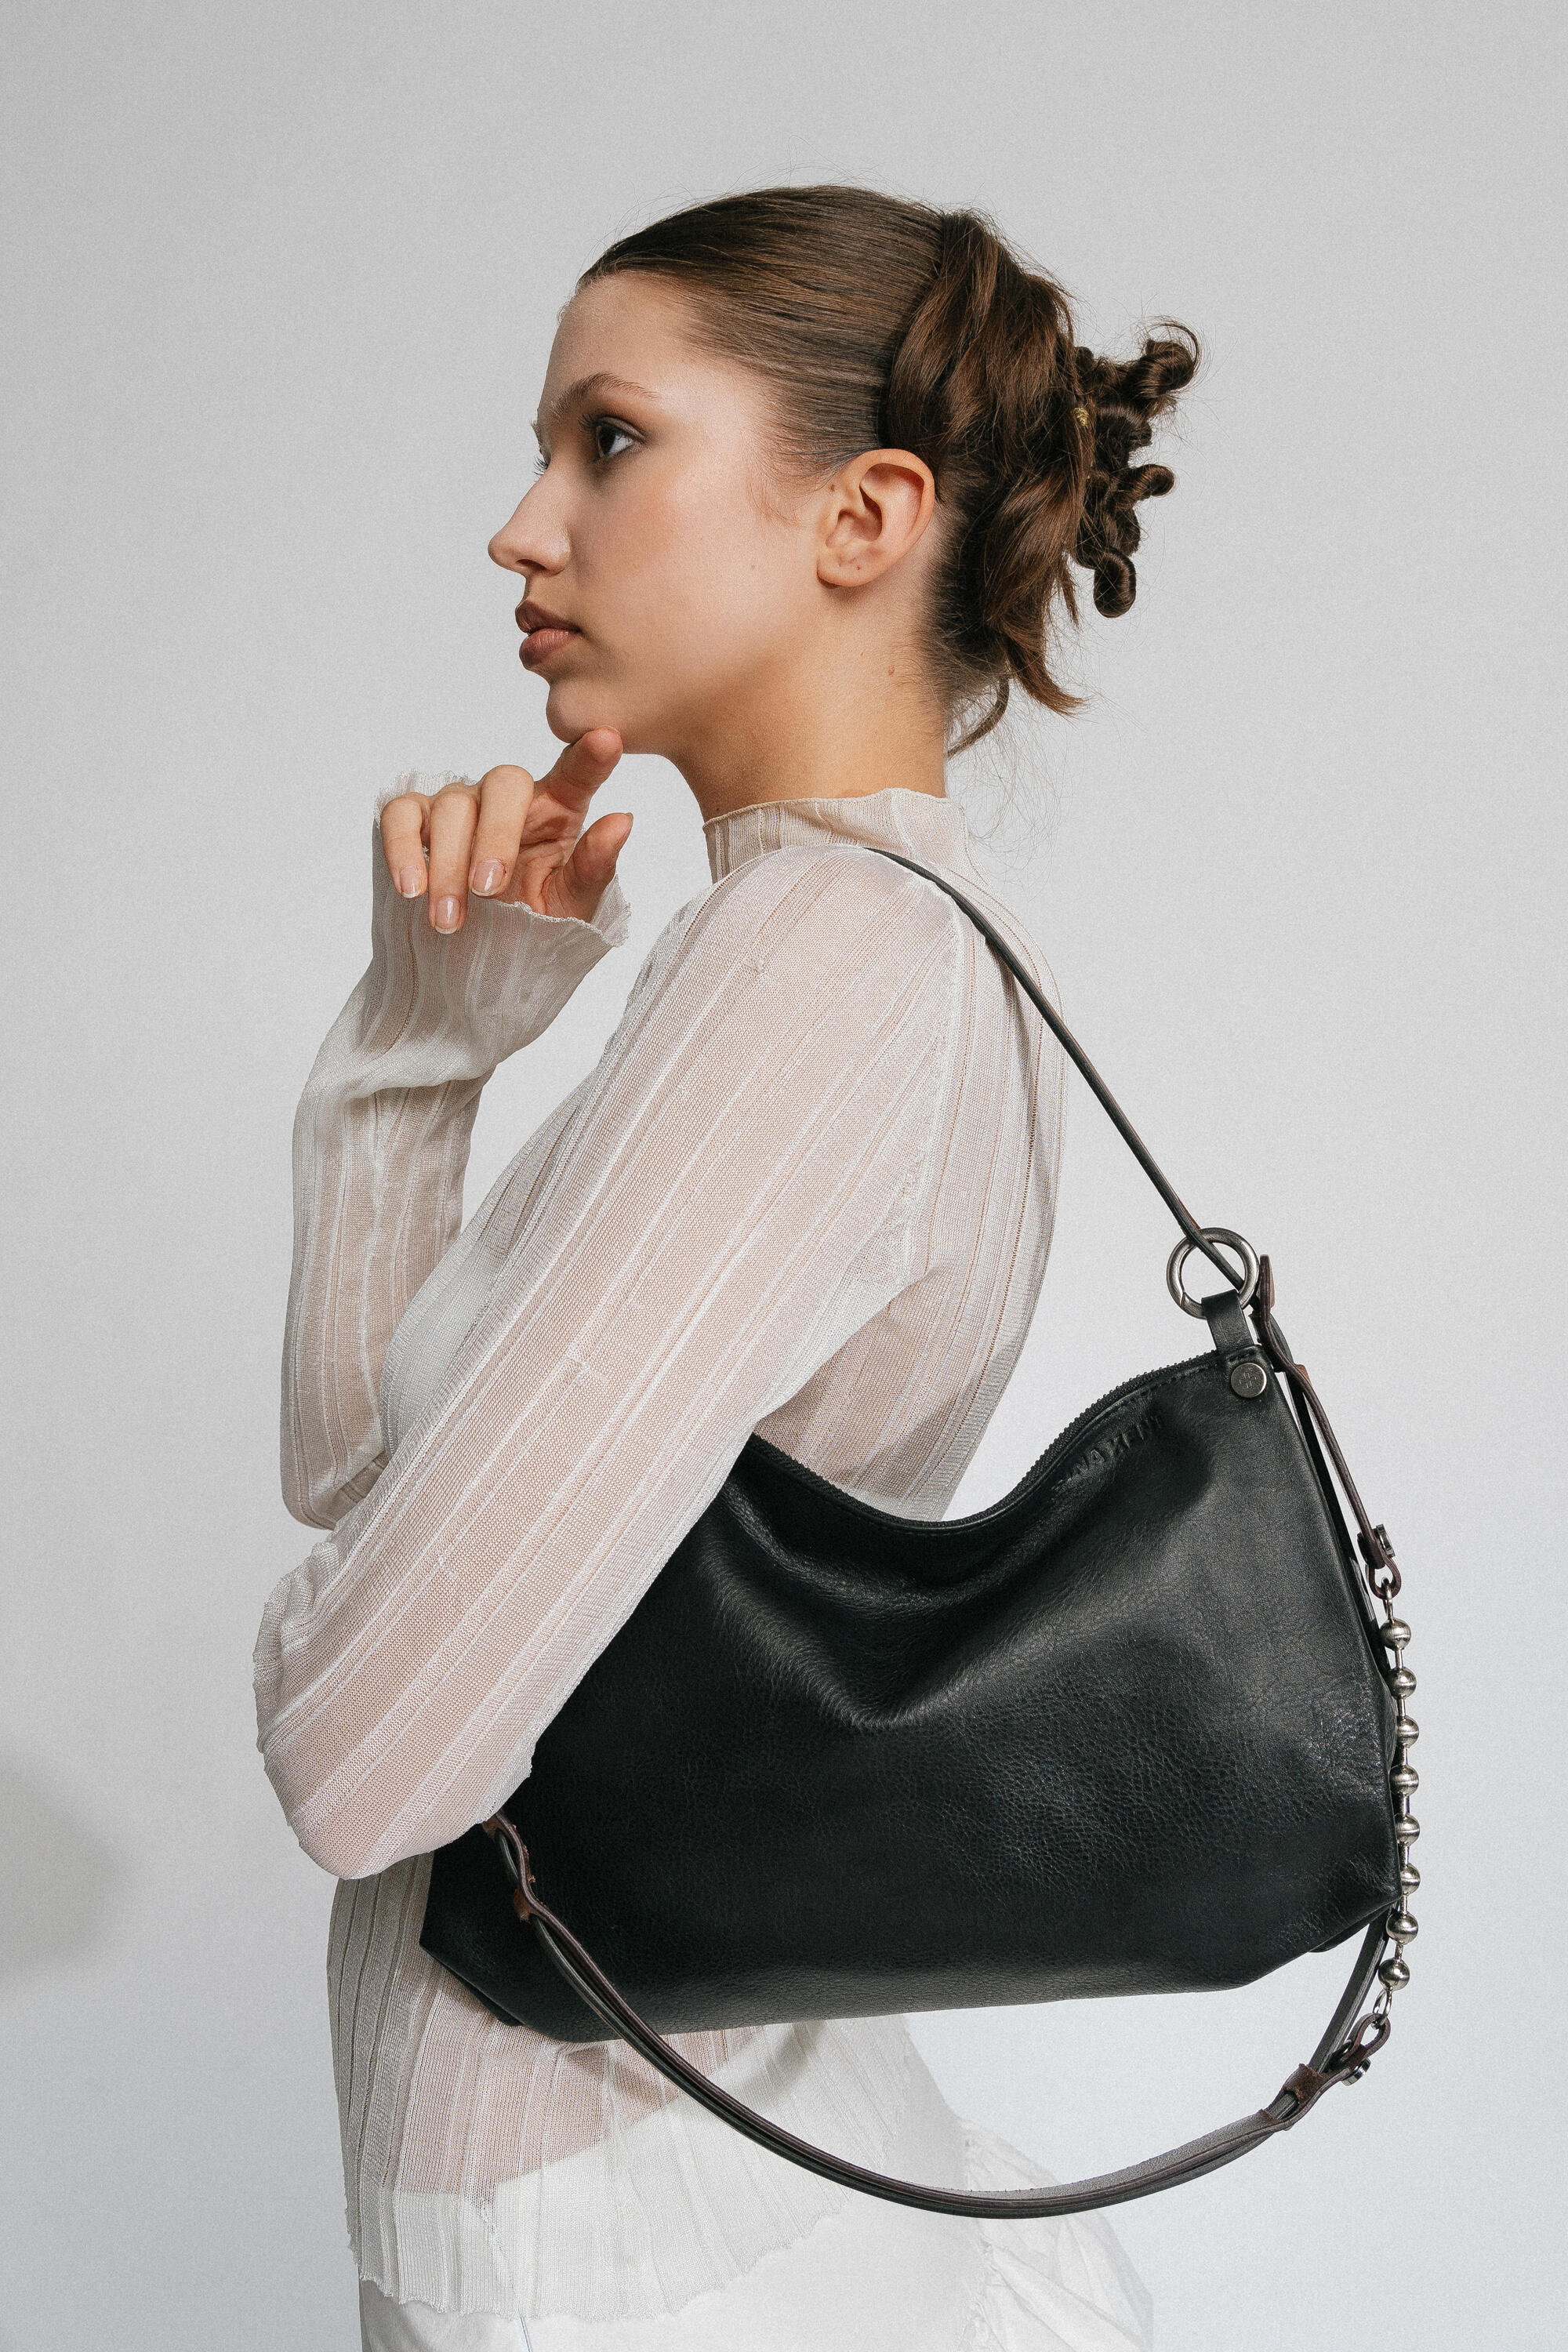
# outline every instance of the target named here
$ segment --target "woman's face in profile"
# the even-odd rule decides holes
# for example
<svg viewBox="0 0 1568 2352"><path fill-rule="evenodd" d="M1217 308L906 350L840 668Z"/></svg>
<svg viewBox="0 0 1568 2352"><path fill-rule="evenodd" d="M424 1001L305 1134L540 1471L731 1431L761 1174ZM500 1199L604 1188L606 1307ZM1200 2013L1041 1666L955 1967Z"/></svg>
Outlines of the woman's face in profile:
<svg viewBox="0 0 1568 2352"><path fill-rule="evenodd" d="M743 707L747 696L808 633L816 582L816 499L783 478L775 458L778 431L764 383L747 370L704 352L689 334L686 301L667 281L629 272L589 285L565 309L552 348L535 425L541 450L539 478L489 549L494 561L523 577L521 660L548 682L547 721L557 739L570 741L593 726L615 727L626 749L679 755Z"/></svg>

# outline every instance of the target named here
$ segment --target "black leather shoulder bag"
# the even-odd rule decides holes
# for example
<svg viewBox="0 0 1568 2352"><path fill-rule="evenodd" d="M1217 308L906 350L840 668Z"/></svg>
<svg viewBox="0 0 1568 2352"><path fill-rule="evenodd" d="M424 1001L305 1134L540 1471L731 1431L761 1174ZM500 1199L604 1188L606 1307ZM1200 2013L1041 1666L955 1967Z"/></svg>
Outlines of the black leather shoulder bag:
<svg viewBox="0 0 1568 2352"><path fill-rule="evenodd" d="M1079 1416L1002 1501L963 1518L915 1522L853 1497L753 1433L718 1493L539 1740L529 1778L497 1815L434 1855L421 1942L498 2017L570 2042L621 2036L673 2083L761 2146L842 2184L931 2210L997 2218L1056 2215L1110 2205L1198 2177L1289 2127L1333 2084L1360 2079L1384 2040L1414 1934L1408 1629L1392 1610L1401 1580L1385 1530L1371 1524L1310 1381L1274 1319L1270 1263L1232 1232L1196 1225L1067 1028L984 917L935 874L895 857L955 898L1016 979L1114 1121L1182 1228L1166 1276L1178 1305L1206 1321L1212 1346L1194 1359L1129 1380ZM696 2070L663 2036L709 2028L1238 1985L1364 1930L1343 1996L1315 2052L1265 2107L1160 2158L1078 2184L989 2195L907 2184L845 2162L778 2129ZM1194 1250L1209 1257L1229 1286L1194 1300L1182 1277Z"/></svg>

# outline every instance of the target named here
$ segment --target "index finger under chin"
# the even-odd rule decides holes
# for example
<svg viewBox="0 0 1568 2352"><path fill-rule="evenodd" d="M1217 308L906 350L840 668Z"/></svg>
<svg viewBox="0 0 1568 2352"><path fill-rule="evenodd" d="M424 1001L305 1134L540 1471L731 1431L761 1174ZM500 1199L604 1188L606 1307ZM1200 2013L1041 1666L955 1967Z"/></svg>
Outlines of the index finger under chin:
<svg viewBox="0 0 1568 2352"><path fill-rule="evenodd" d="M619 732L609 727L594 727L565 747L542 786L569 803L578 800L584 806L612 772L624 750Z"/></svg>
<svg viewBox="0 0 1568 2352"><path fill-rule="evenodd" d="M380 824L384 857L395 887L405 897L419 896L426 885L425 843L430 797L419 793L405 793L387 802L381 811Z"/></svg>

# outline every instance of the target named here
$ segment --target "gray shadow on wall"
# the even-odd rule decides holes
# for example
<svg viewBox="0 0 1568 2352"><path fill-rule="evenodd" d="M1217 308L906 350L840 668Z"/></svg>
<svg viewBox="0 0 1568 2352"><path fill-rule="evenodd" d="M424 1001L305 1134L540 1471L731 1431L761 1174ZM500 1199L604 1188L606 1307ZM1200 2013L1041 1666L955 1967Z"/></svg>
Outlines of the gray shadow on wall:
<svg viewBox="0 0 1568 2352"><path fill-rule="evenodd" d="M0 1758L0 1989L89 1955L108 1941L132 1875L124 1861L40 1774L14 1757Z"/></svg>

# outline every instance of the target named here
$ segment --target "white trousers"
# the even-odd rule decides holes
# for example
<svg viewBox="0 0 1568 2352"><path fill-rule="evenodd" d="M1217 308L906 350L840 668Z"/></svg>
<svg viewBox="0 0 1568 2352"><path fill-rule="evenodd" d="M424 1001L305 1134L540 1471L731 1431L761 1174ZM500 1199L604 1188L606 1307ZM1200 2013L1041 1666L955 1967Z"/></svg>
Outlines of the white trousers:
<svg viewBox="0 0 1568 2352"><path fill-rule="evenodd" d="M391 2300L372 2282L362 2280L359 2287L363 2352L532 2352L526 2327L521 2319L483 2313L444 2313L421 2302L399 2303Z"/></svg>

